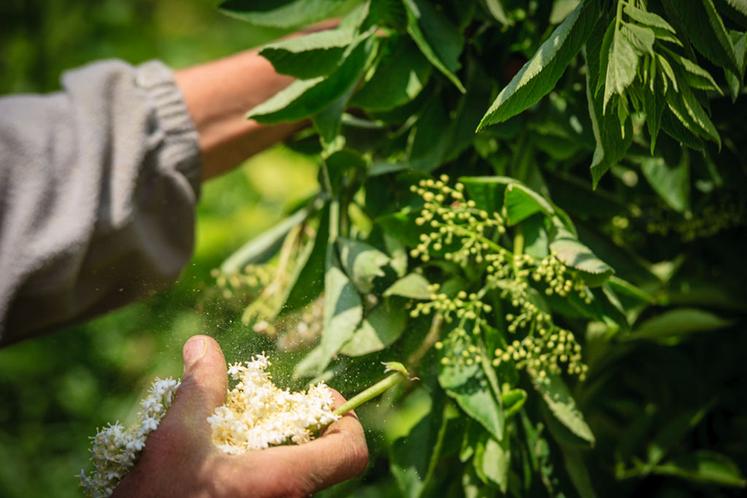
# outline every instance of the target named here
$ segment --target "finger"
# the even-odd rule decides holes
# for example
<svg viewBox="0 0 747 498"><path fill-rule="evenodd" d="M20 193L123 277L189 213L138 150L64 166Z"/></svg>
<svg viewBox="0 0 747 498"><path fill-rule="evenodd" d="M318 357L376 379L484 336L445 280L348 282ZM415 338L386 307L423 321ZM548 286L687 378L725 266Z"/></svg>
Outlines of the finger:
<svg viewBox="0 0 747 498"><path fill-rule="evenodd" d="M227 388L227 369L225 360L220 347L216 341L210 337L202 335L198 335L190 338L183 346L184 376L168 415L181 420L191 420L199 422L207 428L206 418L219 406L224 402Z"/></svg>

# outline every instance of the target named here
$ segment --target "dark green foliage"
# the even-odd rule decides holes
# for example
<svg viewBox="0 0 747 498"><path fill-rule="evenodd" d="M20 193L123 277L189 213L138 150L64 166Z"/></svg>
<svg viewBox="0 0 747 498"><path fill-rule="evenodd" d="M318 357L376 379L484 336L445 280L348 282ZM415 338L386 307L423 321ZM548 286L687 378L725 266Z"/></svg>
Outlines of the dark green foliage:
<svg viewBox="0 0 747 498"><path fill-rule="evenodd" d="M301 118L339 122L332 130L319 127L322 188L336 217L330 218L327 262L310 258L318 273L326 272L326 311L320 343L299 365L296 374L341 378L378 359L405 359L430 392L431 411L410 423L409 434L389 444L389 464L402 496L681 496L708 495L718 489L743 489L747 449L744 438L723 428L711 433L702 424L744 425L745 415L726 408L745 376L695 344L738 347L747 304L739 291L744 278L745 172L742 86L746 42L743 1L563 0L552 2L488 1L370 0L351 3L340 27L324 35L307 35L264 50L279 71L305 78L249 114L268 123ZM390 489L391 479L373 471L369 490ZM317 73L305 75L304 54L317 62ZM260 3L246 2L243 16L250 21ZM714 362L701 374L691 366L710 359ZM353 291L341 305L340 285ZM743 352L736 349L728 355L735 366ZM713 381L726 376L737 384L719 385ZM700 387L687 395L688 381ZM657 391L671 385L671 396Z"/></svg>

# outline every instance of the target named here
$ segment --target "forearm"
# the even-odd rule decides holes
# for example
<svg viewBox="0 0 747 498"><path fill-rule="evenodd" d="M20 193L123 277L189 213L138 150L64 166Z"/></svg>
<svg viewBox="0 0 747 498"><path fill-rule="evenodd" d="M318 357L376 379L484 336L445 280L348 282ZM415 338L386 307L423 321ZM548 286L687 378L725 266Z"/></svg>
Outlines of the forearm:
<svg viewBox="0 0 747 498"><path fill-rule="evenodd" d="M270 63L253 51L246 51L229 57L176 72L175 77L198 132L203 165L202 180L216 176L235 166L248 157L282 140L298 128L300 124L288 124L265 126L245 118L246 112L284 88L293 80L276 73Z"/></svg>

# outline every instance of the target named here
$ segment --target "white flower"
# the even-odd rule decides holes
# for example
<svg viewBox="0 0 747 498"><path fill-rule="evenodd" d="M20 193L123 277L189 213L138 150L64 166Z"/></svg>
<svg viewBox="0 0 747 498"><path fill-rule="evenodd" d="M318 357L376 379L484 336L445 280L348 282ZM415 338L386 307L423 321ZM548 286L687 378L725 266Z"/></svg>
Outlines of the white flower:
<svg viewBox="0 0 747 498"><path fill-rule="evenodd" d="M217 408L207 420L212 429L213 442L220 451L230 454L240 454L250 451L288 443L299 444L310 441L317 431L339 418L332 411L333 396L330 389L323 383L310 387L306 392L290 392L274 385L267 370L271 362L265 355L261 354L242 364L233 364L229 369L229 374L235 382L234 387L228 392L226 402L223 406Z"/></svg>
<svg viewBox="0 0 747 498"><path fill-rule="evenodd" d="M93 437L90 450L93 469L89 475L82 470L80 476L80 481L85 493L92 498L106 498L110 496L120 480L134 465L144 447L147 435L158 427L161 419L171 404L179 382L173 379L156 379L151 386L147 397L140 402L139 423L137 427L127 429L117 422L102 429Z"/></svg>

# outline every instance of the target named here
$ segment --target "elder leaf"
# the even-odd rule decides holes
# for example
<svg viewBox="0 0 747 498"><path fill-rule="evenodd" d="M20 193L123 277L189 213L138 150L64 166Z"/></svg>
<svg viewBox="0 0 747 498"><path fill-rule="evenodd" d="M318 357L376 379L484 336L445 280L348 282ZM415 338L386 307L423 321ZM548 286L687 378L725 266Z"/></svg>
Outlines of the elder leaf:
<svg viewBox="0 0 747 498"><path fill-rule="evenodd" d="M502 122L520 113L536 103L553 89L568 65L579 51L591 33L599 13L597 2L587 1L578 5L551 34L532 57L503 89L483 117L478 127L478 131L490 125Z"/></svg>

